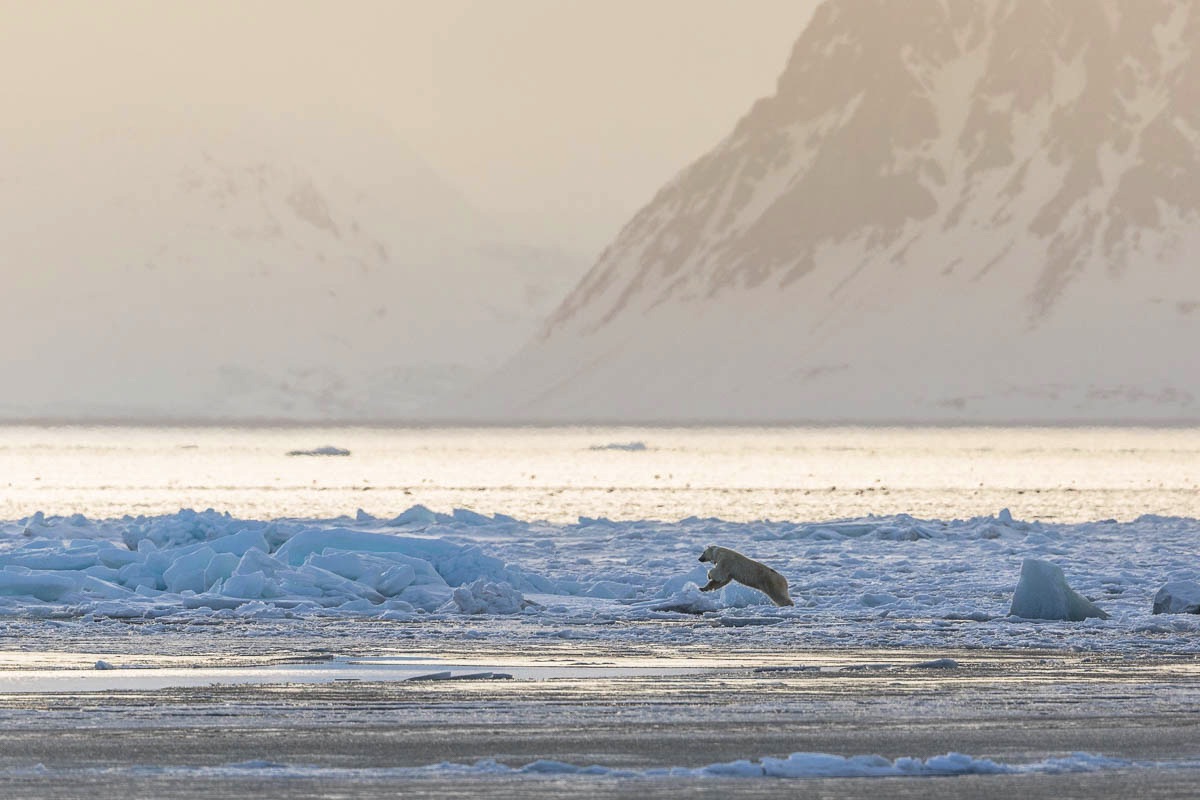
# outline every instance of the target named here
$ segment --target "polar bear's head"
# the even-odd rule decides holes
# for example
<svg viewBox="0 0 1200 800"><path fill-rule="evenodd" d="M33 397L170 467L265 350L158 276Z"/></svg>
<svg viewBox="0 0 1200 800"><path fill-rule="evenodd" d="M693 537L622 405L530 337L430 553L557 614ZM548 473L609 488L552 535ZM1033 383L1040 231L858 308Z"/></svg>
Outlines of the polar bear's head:
<svg viewBox="0 0 1200 800"><path fill-rule="evenodd" d="M708 562L715 563L716 561L718 547L714 545L708 545L699 558L699 562Z"/></svg>

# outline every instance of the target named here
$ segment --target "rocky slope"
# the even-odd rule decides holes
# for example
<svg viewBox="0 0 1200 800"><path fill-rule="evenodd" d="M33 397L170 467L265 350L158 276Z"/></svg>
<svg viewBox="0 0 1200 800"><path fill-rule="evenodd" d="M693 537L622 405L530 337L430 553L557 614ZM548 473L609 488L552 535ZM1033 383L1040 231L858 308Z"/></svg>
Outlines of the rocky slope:
<svg viewBox="0 0 1200 800"><path fill-rule="evenodd" d="M678 175L632 219L522 354L463 403L461 413L482 418L579 420L878 421L1104 421L1200 419L1200 265L1200 6L1180 0L828 0L797 42L773 96L756 102L725 140Z"/></svg>

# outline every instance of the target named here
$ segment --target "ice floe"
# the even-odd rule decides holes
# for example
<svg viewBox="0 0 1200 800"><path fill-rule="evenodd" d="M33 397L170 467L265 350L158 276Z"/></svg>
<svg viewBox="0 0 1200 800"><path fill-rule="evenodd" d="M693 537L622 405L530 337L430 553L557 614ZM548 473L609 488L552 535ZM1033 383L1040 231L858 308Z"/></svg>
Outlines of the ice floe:
<svg viewBox="0 0 1200 800"><path fill-rule="evenodd" d="M744 779L811 780L838 778L924 778L958 776L1043 775L1086 773L1110 770L1195 768L1195 761L1135 761L1082 752L1021 762L1006 762L955 752L925 758L905 757L890 759L877 755L845 756L825 753L799 752L783 757L766 757L710 764L697 767L670 766L637 768L576 764L544 758L514 767L491 758L468 764L447 762L411 767L345 768L282 763L258 759L216 766L131 767L126 770L131 775L165 775L203 779L326 779L343 783L449 777L482 779L512 777L531 779L543 778L642 779ZM48 776L89 771L48 768L39 763L31 767L16 767L0 770L0 777ZM111 777L116 770L105 767L105 774Z"/></svg>
<svg viewBox="0 0 1200 800"><path fill-rule="evenodd" d="M1184 580L1167 583L1154 595L1152 614L1200 614L1200 584L1195 581Z"/></svg>
<svg viewBox="0 0 1200 800"><path fill-rule="evenodd" d="M1019 582L1014 593L1009 615L1031 619L1081 621L1090 618L1108 619L1109 615L1069 586L1060 567L1040 559L1026 558L1022 565Z"/></svg>
<svg viewBox="0 0 1200 800"><path fill-rule="evenodd" d="M348 456L352 454L350 450L330 445L326 445L310 449L297 449L286 452L288 456Z"/></svg>
<svg viewBox="0 0 1200 800"><path fill-rule="evenodd" d="M521 520L460 509L443 512L416 505L400 513L355 513L333 519L242 519L214 511L100 520L40 515L0 523L0 617L42 619L351 618L396 621L458 619L454 630L477 636L551 635L696 641L722 633L765 643L809 646L1126 648L1141 652L1194 650L1200 615L1179 615L1163 623L1150 614L1158 587L1200 582L1194 551L1200 520L1149 516L1125 523L1055 524L1014 520L1009 514L961 520L922 520L902 515L844 520L730 522L692 517L675 522L581 518L575 525ZM737 584L701 594L706 569L695 560L706 544L716 542L764 562L787 577L796 606L776 609L761 593Z"/></svg>

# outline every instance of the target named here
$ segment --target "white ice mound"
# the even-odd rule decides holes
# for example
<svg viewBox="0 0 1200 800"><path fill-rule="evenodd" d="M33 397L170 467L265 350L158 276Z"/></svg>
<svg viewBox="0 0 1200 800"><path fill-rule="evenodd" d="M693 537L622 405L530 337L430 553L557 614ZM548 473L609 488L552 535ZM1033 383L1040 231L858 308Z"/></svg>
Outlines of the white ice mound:
<svg viewBox="0 0 1200 800"><path fill-rule="evenodd" d="M1109 615L1086 598L1074 591L1067 583L1061 568L1048 562L1027 557L1023 563L1018 584L1014 593L1009 615L1030 619L1081 621L1088 618L1107 619Z"/></svg>
<svg viewBox="0 0 1200 800"><path fill-rule="evenodd" d="M352 454L349 450L329 445L308 449L299 449L288 451L287 455L292 456L348 456Z"/></svg>
<svg viewBox="0 0 1200 800"><path fill-rule="evenodd" d="M520 590L559 591L557 583L508 565L476 545L456 539L475 523L452 520L444 525L443 536L414 536L304 521L255 522L212 512L183 511L164 517L127 519L103 525L83 519L52 527L43 519L30 520L35 533L0 542L0 613L20 613L53 604L53 613L69 616L157 617L185 611L205 614L235 609L240 614L319 613L326 615L389 617L448 609L456 587L465 587L456 603L467 613L517 613L525 603ZM63 531L80 538L62 539Z"/></svg>
<svg viewBox="0 0 1200 800"><path fill-rule="evenodd" d="M575 764L554 760L542 759L520 766L511 766L489 759L470 764L447 762L420 767L398 768L394 774L430 776L442 774L493 776L555 775L580 775L638 779L643 778L766 778L800 780L839 778L924 778L946 776L980 775L1065 774L1129 768L1131 762L1083 752L1026 763L1006 763L954 752L923 759L918 757L903 757L892 760L878 755L845 756L812 752L800 752L781 758L765 757L757 761L743 760L711 764L699 767L668 766L639 769Z"/></svg>
<svg viewBox="0 0 1200 800"><path fill-rule="evenodd" d="M716 611L721 607L714 593L702 593L696 583L689 581L680 588L661 597L638 604L647 610L659 612L671 612L691 614L702 614Z"/></svg>
<svg viewBox="0 0 1200 800"><path fill-rule="evenodd" d="M1193 581L1183 580L1166 583L1155 595L1153 603L1153 614L1200 614L1200 584Z"/></svg>
<svg viewBox="0 0 1200 800"><path fill-rule="evenodd" d="M471 584L457 587L452 591L452 603L463 613L473 615L508 615L520 613L528 604L523 595L506 582L493 582L481 577Z"/></svg>

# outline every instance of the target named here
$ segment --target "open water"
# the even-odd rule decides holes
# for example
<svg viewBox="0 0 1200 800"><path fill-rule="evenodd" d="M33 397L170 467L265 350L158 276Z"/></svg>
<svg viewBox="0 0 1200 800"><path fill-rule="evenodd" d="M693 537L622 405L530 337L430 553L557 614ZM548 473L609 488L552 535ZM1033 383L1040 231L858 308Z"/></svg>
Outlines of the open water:
<svg viewBox="0 0 1200 800"><path fill-rule="evenodd" d="M803 428L414 428L0 427L0 519L18 519L37 512L104 518L211 508L248 518L335 517L363 509L381 518L421 503L439 512L458 507L524 519L569 522L581 516L672 521L695 516L740 521L764 519L807 521L899 513L934 519L967 518L1009 508L1016 519L1064 522L1129 520L1148 513L1200 518L1200 428L903 428L837 427ZM349 456L294 456L287 453L325 446L350 450Z"/></svg>

